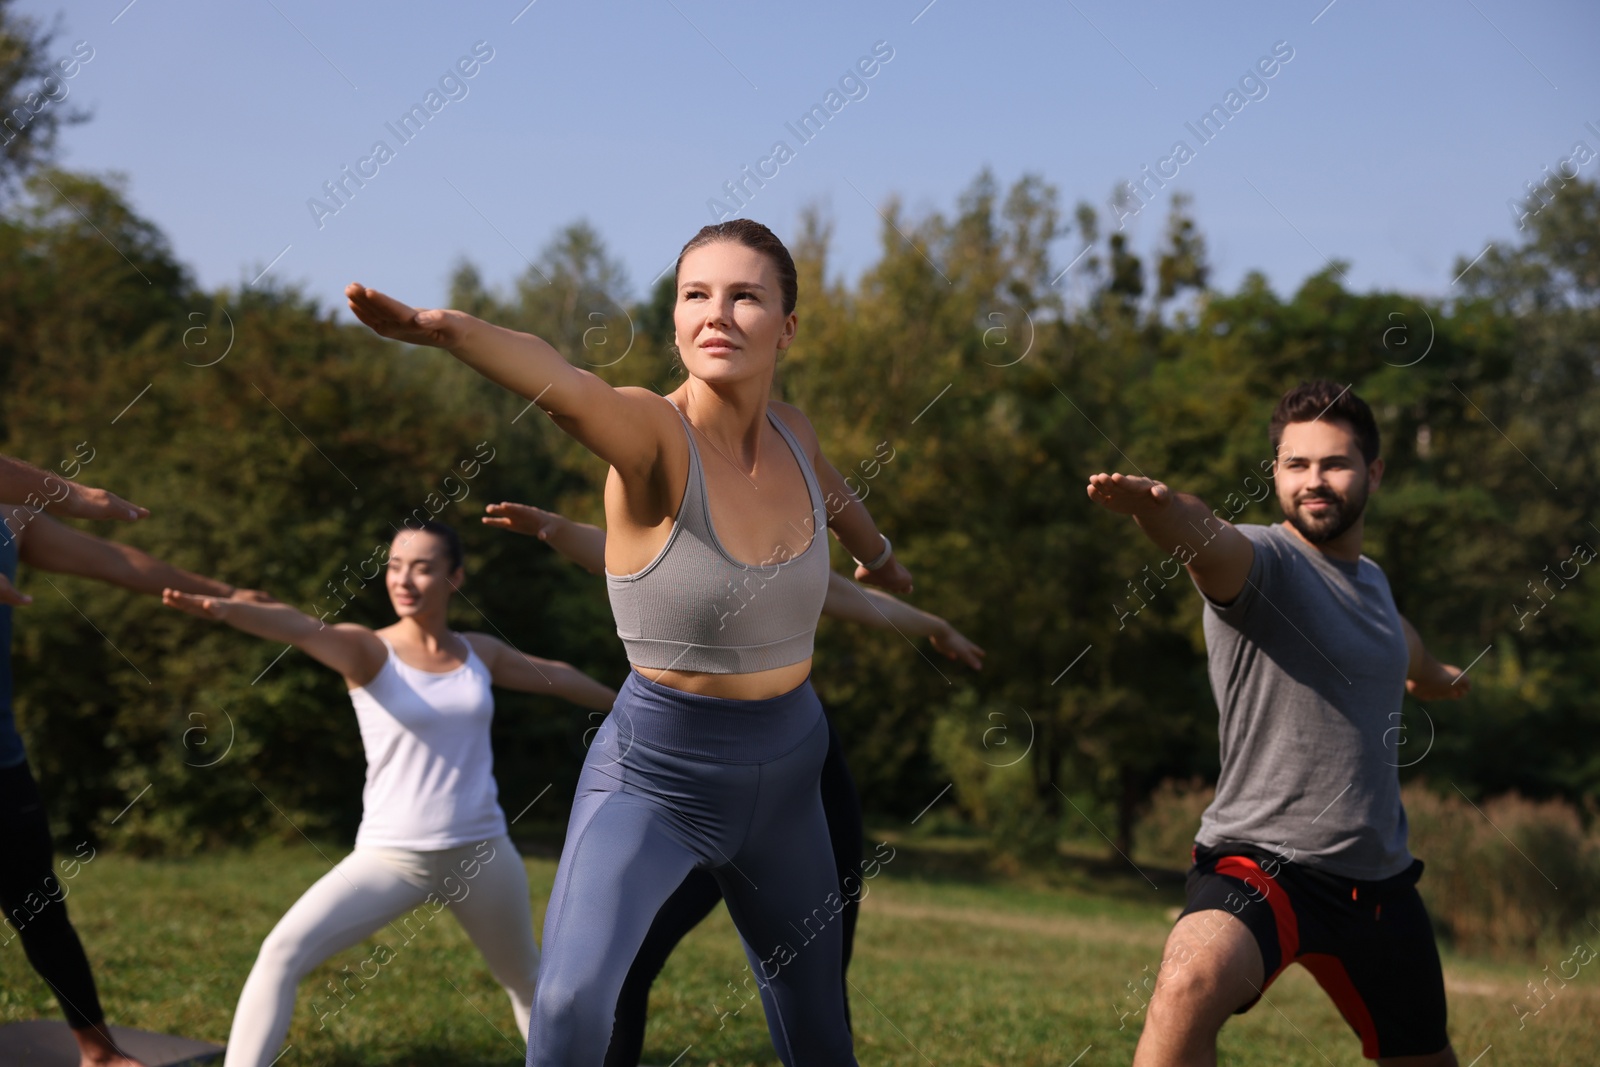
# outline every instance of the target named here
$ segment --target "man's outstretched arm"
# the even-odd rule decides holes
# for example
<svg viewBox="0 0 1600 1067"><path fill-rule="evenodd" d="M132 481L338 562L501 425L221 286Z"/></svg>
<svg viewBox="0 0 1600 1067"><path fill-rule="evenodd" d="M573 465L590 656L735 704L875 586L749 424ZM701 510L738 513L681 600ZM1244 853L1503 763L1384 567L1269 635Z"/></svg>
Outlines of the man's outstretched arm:
<svg viewBox="0 0 1600 1067"><path fill-rule="evenodd" d="M1252 542L1195 495L1172 492L1165 484L1143 477L1101 473L1091 476L1086 490L1090 499L1111 511L1131 516L1144 534L1162 550L1187 567L1200 590L1213 601L1227 605L1239 596L1249 577L1255 551Z"/></svg>
<svg viewBox="0 0 1600 1067"><path fill-rule="evenodd" d="M1409 653L1407 677L1407 691L1415 700L1424 701L1463 698L1470 689L1470 683L1459 668L1441 662L1428 652L1420 636L1409 620L1401 616Z"/></svg>

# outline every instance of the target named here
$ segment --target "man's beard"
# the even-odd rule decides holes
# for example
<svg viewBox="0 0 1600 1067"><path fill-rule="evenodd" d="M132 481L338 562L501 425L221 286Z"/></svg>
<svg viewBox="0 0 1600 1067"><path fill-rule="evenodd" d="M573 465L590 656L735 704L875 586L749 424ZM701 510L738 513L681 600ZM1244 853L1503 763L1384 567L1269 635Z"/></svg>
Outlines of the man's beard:
<svg viewBox="0 0 1600 1067"><path fill-rule="evenodd" d="M1357 491L1353 491L1349 497L1342 497L1330 488L1312 493L1303 493L1292 509L1285 509L1285 518L1311 544L1320 546L1336 540L1350 529L1361 518L1368 495L1364 482ZM1328 501L1329 506L1321 515L1306 515L1299 505L1310 498Z"/></svg>

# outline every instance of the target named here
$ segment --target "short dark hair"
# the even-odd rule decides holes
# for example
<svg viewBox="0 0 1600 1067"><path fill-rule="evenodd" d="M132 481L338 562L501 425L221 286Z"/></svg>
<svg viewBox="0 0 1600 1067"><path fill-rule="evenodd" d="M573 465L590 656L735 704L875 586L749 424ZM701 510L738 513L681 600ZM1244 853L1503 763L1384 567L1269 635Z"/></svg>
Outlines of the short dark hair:
<svg viewBox="0 0 1600 1067"><path fill-rule="evenodd" d="M442 539L446 545L451 571L464 566L464 547L458 534L452 527L428 518L412 526L412 520L408 520L404 526L396 531L395 538L406 532L423 532L432 534Z"/></svg>
<svg viewBox="0 0 1600 1067"><path fill-rule="evenodd" d="M675 265L675 283L680 274L683 259L691 250L720 241L732 241L768 257L778 272L784 315L792 313L797 305L798 285L796 268L792 257L785 245L767 226L749 219L737 219L705 226L683 247Z"/></svg>
<svg viewBox="0 0 1600 1067"><path fill-rule="evenodd" d="M1325 379L1303 382L1283 395L1273 413L1269 427L1269 441L1277 458L1284 427L1290 423L1313 422L1325 418L1346 424L1355 435L1364 460L1369 465L1379 457L1380 443L1378 427L1369 405L1352 391L1353 386L1343 386Z"/></svg>

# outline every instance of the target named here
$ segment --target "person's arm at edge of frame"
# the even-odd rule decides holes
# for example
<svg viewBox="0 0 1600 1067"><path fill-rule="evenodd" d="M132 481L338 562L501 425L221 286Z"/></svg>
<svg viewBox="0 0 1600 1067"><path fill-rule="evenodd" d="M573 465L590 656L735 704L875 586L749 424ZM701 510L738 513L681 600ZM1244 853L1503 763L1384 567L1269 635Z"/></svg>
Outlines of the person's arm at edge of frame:
<svg viewBox="0 0 1600 1067"><path fill-rule="evenodd" d="M27 506L36 511L87 519L111 519L134 521L148 516L148 510L103 489L85 486L9 456L0 455L0 504Z"/></svg>
<svg viewBox="0 0 1600 1067"><path fill-rule="evenodd" d="M175 567L139 549L90 535L46 516L37 516L20 534L19 557L22 562L42 570L90 578L146 594L159 596L165 588L225 598L234 594L237 587Z"/></svg>

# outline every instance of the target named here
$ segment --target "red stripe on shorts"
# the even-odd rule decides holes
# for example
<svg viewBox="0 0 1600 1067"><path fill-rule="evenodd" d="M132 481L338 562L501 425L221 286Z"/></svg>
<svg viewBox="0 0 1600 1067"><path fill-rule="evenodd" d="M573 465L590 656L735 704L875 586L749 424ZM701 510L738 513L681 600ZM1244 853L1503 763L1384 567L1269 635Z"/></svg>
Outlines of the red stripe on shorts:
<svg viewBox="0 0 1600 1067"><path fill-rule="evenodd" d="M1317 953L1308 953L1299 961L1309 970L1335 1003L1344 1018L1362 1040L1363 1057L1374 1060L1379 1058L1378 1038L1375 1026L1367 1006L1351 980L1342 962L1335 956Z"/></svg>
<svg viewBox="0 0 1600 1067"><path fill-rule="evenodd" d="M1286 891L1254 861L1246 857L1229 855L1219 859L1214 866L1215 873L1235 878L1264 893L1275 918L1280 954L1279 966L1263 981L1263 991L1299 954L1298 922Z"/></svg>

